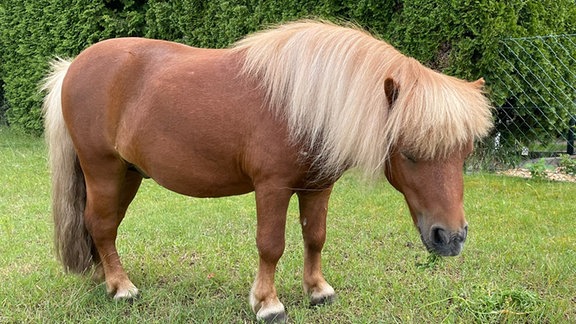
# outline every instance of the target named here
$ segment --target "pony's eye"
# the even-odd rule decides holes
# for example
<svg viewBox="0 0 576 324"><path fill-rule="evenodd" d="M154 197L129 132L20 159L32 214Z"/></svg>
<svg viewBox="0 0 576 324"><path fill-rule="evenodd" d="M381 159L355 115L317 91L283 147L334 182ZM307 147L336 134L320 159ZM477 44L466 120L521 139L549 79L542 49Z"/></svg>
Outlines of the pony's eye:
<svg viewBox="0 0 576 324"><path fill-rule="evenodd" d="M416 163L417 161L417 159L415 158L410 154L403 152L400 154L406 159L413 163Z"/></svg>

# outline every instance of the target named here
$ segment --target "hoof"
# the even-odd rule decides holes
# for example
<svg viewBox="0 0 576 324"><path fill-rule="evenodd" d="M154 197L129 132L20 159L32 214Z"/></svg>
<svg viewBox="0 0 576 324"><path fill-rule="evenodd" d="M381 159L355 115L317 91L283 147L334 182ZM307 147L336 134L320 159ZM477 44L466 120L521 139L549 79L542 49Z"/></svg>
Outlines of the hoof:
<svg viewBox="0 0 576 324"><path fill-rule="evenodd" d="M310 306L313 307L324 305L332 304L336 299L336 294L333 288L329 284L325 283L325 284L318 287L312 290L308 290L310 298Z"/></svg>
<svg viewBox="0 0 576 324"><path fill-rule="evenodd" d="M286 323L288 320L285 309L282 303L278 302L276 305L265 307L267 308L261 307L256 313L257 321L267 323Z"/></svg>
<svg viewBox="0 0 576 324"><path fill-rule="evenodd" d="M277 313L271 313L266 315L262 317L257 316L258 321L262 323L287 323L288 321L288 317L284 311L283 312Z"/></svg>
<svg viewBox="0 0 576 324"><path fill-rule="evenodd" d="M310 307L318 307L320 306L333 304L336 299L336 294L329 294L331 295L319 296L315 296L317 297L312 296L310 300Z"/></svg>
<svg viewBox="0 0 576 324"><path fill-rule="evenodd" d="M134 286L131 287L126 289L118 289L115 294L113 298L117 301L120 300L125 300L132 301L138 298L139 296L139 290Z"/></svg>

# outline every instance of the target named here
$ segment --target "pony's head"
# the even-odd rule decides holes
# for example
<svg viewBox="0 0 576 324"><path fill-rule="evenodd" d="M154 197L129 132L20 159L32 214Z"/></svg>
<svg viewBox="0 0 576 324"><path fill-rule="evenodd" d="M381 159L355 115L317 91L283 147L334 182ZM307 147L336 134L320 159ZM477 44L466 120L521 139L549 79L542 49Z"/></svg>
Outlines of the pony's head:
<svg viewBox="0 0 576 324"><path fill-rule="evenodd" d="M422 241L429 251L444 256L454 256L460 253L467 236L468 226L464 216L463 201L463 179L462 170L465 158L472 150L472 143L450 153L447 157L440 160L426 160L415 157L408 151L404 151L401 146L394 150L390 157L389 166L386 170L386 175L390 183L403 194L407 203L414 223L420 233Z"/></svg>
<svg viewBox="0 0 576 324"><path fill-rule="evenodd" d="M392 132L397 132L391 143L389 158L385 171L386 176L391 184L404 195L414 223L420 233L422 241L429 251L444 256L455 256L461 252L468 233L468 225L465 219L463 204L463 169L465 160L473 151L474 139L485 135L490 126L489 110L480 90L484 83L483 79L470 83L438 74L440 86L431 93L439 94L438 90L446 86L459 87L449 91L427 104L443 102L445 107L436 106L432 110L428 107L418 107L422 103L414 102L414 96L421 96L417 84L410 88L410 92L403 96L401 86L392 81L387 81L385 89L390 102L391 118L396 118ZM415 112L422 115L416 117L418 123L407 117ZM409 110L411 112L393 112L395 108ZM413 101L407 106L397 100Z"/></svg>

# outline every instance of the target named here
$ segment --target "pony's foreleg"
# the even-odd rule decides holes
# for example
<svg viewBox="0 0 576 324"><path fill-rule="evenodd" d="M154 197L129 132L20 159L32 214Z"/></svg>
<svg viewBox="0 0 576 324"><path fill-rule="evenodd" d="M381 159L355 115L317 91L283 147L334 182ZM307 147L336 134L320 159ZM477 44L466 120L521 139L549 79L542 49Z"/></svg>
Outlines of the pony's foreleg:
<svg viewBox="0 0 576 324"><path fill-rule="evenodd" d="M285 231L286 215L288 206L292 192L287 190L273 189L264 189L256 188L257 222L257 246L259 254L259 265L258 272L250 293L250 303L254 312L255 312L258 320L263 320L267 322L282 322L286 321L286 315L284 305L279 301L274 284L276 266L283 253L285 245Z"/></svg>
<svg viewBox="0 0 576 324"><path fill-rule="evenodd" d="M303 284L305 292L310 296L311 305L317 305L331 303L335 297L335 290L327 283L322 274L321 265L321 253L326 237L326 222L328 202L332 187L322 191L306 191L298 192L300 215L300 220L302 229L304 244L304 263Z"/></svg>
<svg viewBox="0 0 576 324"><path fill-rule="evenodd" d="M121 263L115 244L118 228L126 212L128 206L134 197L141 182L141 175L119 168L118 172L112 172L110 167L105 175L96 176L92 173L86 173L87 201L85 215L85 223L102 262L97 269L104 273L108 293L114 294L114 299L123 299L137 297L138 290L128 277Z"/></svg>

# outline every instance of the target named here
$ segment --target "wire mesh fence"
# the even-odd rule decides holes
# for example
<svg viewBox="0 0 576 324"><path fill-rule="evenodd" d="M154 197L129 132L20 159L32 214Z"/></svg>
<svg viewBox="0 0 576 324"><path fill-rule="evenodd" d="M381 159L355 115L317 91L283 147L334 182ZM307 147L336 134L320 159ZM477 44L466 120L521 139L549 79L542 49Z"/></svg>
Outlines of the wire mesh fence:
<svg viewBox="0 0 576 324"><path fill-rule="evenodd" d="M496 67L497 71L493 84L494 94L502 103L496 109L496 115L494 136L490 143L484 143L486 149L499 156L498 161L510 165L522 159L546 156L554 156L564 153L574 154L573 148L576 111L576 35L551 35L545 36L503 39L499 41L499 53L501 65Z"/></svg>

